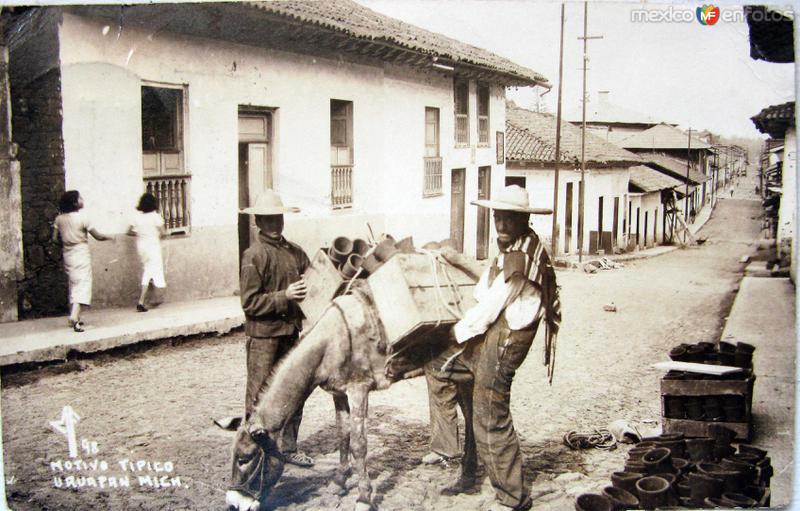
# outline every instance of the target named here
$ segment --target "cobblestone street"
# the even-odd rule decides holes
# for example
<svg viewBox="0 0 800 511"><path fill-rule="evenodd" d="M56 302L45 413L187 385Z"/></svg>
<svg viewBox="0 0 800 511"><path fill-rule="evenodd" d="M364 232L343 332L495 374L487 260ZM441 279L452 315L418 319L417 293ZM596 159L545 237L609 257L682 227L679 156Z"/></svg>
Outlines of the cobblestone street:
<svg viewBox="0 0 800 511"><path fill-rule="evenodd" d="M14 509L223 509L232 434L215 427L211 419L241 413L245 379L244 336L240 331L225 336L189 339L126 353L107 354L41 370L3 376L2 396L4 456L9 502ZM627 445L614 450L571 451L561 441L567 431L591 432L621 418L634 424L660 418L659 381L662 373L649 365L668 359L667 351L679 342L718 341L743 271L742 256L754 253L760 226L760 204L742 194L721 202L699 236L708 240L701 246L677 250L659 257L628 262L623 268L588 274L576 270L558 272L564 312L553 385L548 386L542 359L542 331L515 379L512 400L514 422L522 443L535 509L572 509L576 495L608 486L611 473L623 467ZM480 495L440 497L437 490L457 474L457 469L425 466L418 460L428 452L428 403L424 379L416 378L371 395L369 421L369 467L377 506L384 510L435 509L439 510L484 509L494 496L486 481ZM357 491L340 498L327 486L338 460L333 402L326 393L317 389L306 404L299 446L318 460L313 470L288 467L270 499L273 506L289 510L352 509ZM81 417L76 427L83 462L105 461L109 469L53 470L53 462L69 460L65 436L55 433L47 422L58 420L67 404ZM71 475L105 475L104 487L56 488ZM773 491L773 505L788 504L789 494ZM112 487L109 476L129 479L130 488ZM617 312L606 312L602 306L613 303Z"/></svg>

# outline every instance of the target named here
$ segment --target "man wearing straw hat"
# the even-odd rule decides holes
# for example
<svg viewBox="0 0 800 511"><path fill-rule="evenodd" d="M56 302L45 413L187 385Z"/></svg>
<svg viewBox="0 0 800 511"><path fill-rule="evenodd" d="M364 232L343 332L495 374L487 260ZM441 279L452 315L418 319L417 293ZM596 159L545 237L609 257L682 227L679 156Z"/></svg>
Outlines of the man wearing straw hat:
<svg viewBox="0 0 800 511"><path fill-rule="evenodd" d="M282 234L284 227L284 212L300 212L299 208L284 206L278 194L269 188L258 197L253 206L243 209L240 213L254 215L256 224L259 229L258 239L242 255L240 283L241 301L246 320L245 324L247 364L247 378L245 402L245 421L249 418L261 393L266 390L268 379L273 368L297 343L303 315L297 303L305 298L307 290L302 276L310 265L309 258L299 246L286 240ZM307 454L297 450L296 440L302 416L302 404L298 411L287 423L282 432L279 445L288 462L300 466L311 466L314 462Z"/></svg>
<svg viewBox="0 0 800 511"><path fill-rule="evenodd" d="M460 476L456 482L441 491L447 495L475 491L481 484L476 475L478 457L483 464L496 493L495 510L528 510L532 504L523 480L521 451L510 413L510 392L515 372L526 357L541 320L546 323L545 360L551 382L555 340L561 317L555 273L544 246L529 225L529 214L551 214L552 210L530 207L528 193L524 188L514 185L501 190L492 200L475 200L472 204L493 209L498 240L499 254L482 275L475 289L476 305L467 311L462 319L454 326L451 346L430 364L427 379L431 396L432 418L441 410L446 415L447 401L455 383L457 397L466 421L466 438ZM438 434L448 429L439 427L433 433Z"/></svg>

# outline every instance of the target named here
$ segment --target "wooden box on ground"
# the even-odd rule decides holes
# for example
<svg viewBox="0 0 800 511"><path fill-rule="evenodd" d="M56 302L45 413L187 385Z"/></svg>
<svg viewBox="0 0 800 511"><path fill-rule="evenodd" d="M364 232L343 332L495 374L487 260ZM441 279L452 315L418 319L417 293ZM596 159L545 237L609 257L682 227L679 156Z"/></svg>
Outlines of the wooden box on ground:
<svg viewBox="0 0 800 511"><path fill-rule="evenodd" d="M736 439L749 441L752 431L752 417L751 412L753 391L755 376L753 375L743 380L677 380L661 379L661 394L663 429L665 433L683 433L687 437L709 437L709 426L718 425L726 427L736 432ZM692 397L717 396L727 396L733 395L743 397L745 405L744 421L740 422L708 421L670 418L666 417L665 396Z"/></svg>
<svg viewBox="0 0 800 511"><path fill-rule="evenodd" d="M411 343L423 343L444 337L459 318L453 312L463 313L475 304L473 294L475 281L464 272L450 265L437 263L433 267L431 257L424 254L396 254L367 279L380 318L391 347L395 350Z"/></svg>
<svg viewBox="0 0 800 511"><path fill-rule="evenodd" d="M309 326L314 324L336 295L344 280L337 269L323 250L319 250L311 260L311 264L304 276L307 287L306 297L298 304L306 317L305 324Z"/></svg>

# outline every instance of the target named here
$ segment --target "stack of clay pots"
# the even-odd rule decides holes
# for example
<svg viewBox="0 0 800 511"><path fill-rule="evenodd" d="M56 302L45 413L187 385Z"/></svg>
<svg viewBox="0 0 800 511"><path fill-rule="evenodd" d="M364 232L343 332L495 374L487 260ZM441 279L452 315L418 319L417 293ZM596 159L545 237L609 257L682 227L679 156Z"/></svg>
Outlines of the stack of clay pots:
<svg viewBox="0 0 800 511"><path fill-rule="evenodd" d="M745 369L752 369L752 360L755 347L751 344L740 342L736 344L721 341L717 344L709 342L701 342L694 344L683 343L676 346L669 353L670 358L675 361L701 363L719 365L738 367ZM750 372L748 371L735 373L740 378Z"/></svg>
<svg viewBox="0 0 800 511"><path fill-rule="evenodd" d="M643 440L630 449L623 471L613 473L611 477L612 485L604 488L602 494L584 494L579 496L575 505L577 511L614 511L622 509L653 509L671 507L704 508L764 507L770 504L769 486L773 471L766 451L740 443L737 449L731 445L735 432L722 426L713 425L709 428L711 437L685 439L682 434L665 434Z"/></svg>
<svg viewBox="0 0 800 511"><path fill-rule="evenodd" d="M755 348L749 344L740 342L735 345L722 341L717 346L713 343L681 344L673 348L669 354L671 359L677 361L741 367L742 371L719 376L677 371L670 371L664 376L664 380L708 380L729 381L734 380L745 381L752 377L752 359ZM664 418L683 419L698 421L725 422L747 422L749 418L747 413L748 407L745 395L728 393L718 395L696 396L664 395Z"/></svg>
<svg viewBox="0 0 800 511"><path fill-rule="evenodd" d="M353 278L366 278L369 274L373 273L385 262L395 254L401 252L414 252L413 240L409 237L397 242L391 235L385 234L378 243L369 243L362 239L352 239L342 236L335 238L328 249L324 249L329 258L344 279L349 280Z"/></svg>

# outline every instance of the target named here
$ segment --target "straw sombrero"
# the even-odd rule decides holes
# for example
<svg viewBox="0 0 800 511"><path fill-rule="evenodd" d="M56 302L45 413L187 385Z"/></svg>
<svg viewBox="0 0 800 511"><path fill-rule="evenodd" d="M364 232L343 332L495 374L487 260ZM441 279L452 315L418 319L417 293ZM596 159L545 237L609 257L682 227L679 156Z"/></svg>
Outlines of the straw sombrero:
<svg viewBox="0 0 800 511"><path fill-rule="evenodd" d="M260 195L257 198L254 205L240 210L241 214L266 215L279 215L290 212L295 213L300 212L300 208L284 206L280 197L273 189L267 189Z"/></svg>
<svg viewBox="0 0 800 511"><path fill-rule="evenodd" d="M530 207L529 196L525 189L517 185L510 185L499 191L493 199L471 201L471 204L496 210L501 210L521 212L542 215L548 215L553 213L552 209L546 208L536 208Z"/></svg>

